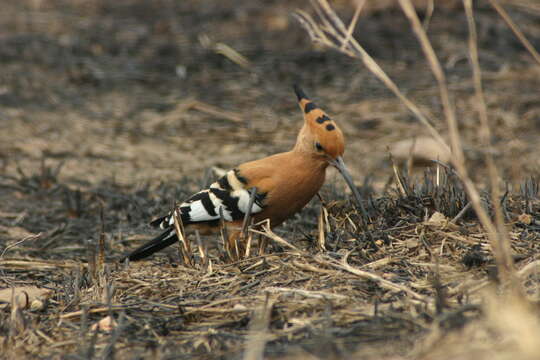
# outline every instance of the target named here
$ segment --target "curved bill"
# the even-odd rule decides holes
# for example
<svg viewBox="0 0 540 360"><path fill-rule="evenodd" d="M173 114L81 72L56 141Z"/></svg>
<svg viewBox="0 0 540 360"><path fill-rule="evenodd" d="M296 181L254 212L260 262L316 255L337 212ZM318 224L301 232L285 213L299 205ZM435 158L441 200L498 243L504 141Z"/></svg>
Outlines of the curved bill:
<svg viewBox="0 0 540 360"><path fill-rule="evenodd" d="M329 163L337 169L343 177L351 190L357 203L361 210L363 215L367 218L367 213L362 203L360 195L356 187L350 174L347 169L345 164L341 156L339 156L334 159L329 160Z"/></svg>

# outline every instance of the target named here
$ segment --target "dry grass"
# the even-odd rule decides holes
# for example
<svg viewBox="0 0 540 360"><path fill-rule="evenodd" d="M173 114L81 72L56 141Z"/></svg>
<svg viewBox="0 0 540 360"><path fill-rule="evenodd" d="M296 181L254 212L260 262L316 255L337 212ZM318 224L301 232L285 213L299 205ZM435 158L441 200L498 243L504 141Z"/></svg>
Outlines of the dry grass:
<svg viewBox="0 0 540 360"><path fill-rule="evenodd" d="M126 265L114 262L131 242L116 240L108 246L98 246L90 262L55 260L44 261L30 251L34 245L11 248L0 262L3 284L10 287L32 284L56 290L46 302L47 306L33 311L21 309L14 313L2 313L5 334L2 351L9 356L50 356L54 354L126 358L145 356L168 358L179 353L202 357L243 356L247 359L279 358L285 355L302 357L306 351L316 358L342 357L352 353L373 358L389 355L448 359L465 355L465 348L475 350L475 357L486 358L501 338L510 346L498 350L497 359L518 354L537 354L534 344L519 334L536 329L536 322L512 323L511 332L503 327L511 313L490 311L484 304L504 304L505 310L530 319L531 305L495 294L497 276L489 240L473 213L466 214L455 224L450 221L467 203L463 186L456 176L443 170L426 174L425 180L417 185L402 173L403 192L393 190L381 197L371 198L367 211L374 222L367 230L357 226L361 214L342 199L325 200L325 251L320 249L315 238L292 238L290 232L278 235L265 228L260 234L270 238L272 252L231 263L223 258L223 244L206 252L212 266L204 267L198 251L192 249L193 266L185 266L161 256L148 261ZM512 255L521 270L516 274L533 301L537 301L537 281L540 202L537 183L529 183L521 194L509 194L504 204L512 245ZM458 348L452 347L453 341L470 333L481 338ZM112 316L117 320L110 328L94 325L108 317ZM117 215L105 204L104 217ZM176 249L170 249L168 257L180 259ZM450 349L443 354L440 347L447 344ZM487 209L492 207L485 197ZM97 239L103 238L98 229ZM152 198L144 200L151 205Z"/></svg>

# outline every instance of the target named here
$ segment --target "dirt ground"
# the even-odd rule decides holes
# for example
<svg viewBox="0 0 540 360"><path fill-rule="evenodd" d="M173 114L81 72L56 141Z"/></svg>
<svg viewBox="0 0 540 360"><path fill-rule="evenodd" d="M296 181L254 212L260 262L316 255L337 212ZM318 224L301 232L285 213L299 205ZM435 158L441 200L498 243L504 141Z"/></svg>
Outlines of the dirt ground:
<svg viewBox="0 0 540 360"><path fill-rule="evenodd" d="M426 223L435 211L452 220L468 202L460 182L449 173L444 191L433 188L433 172L410 180L406 193L397 191L387 150L400 141L428 134L423 125L357 60L315 45L291 14L296 8L313 13L308 1L204 1L3 0L0 19L0 289L32 285L53 290L46 305L36 310L0 307L0 358L243 358L263 343L266 358L330 359L351 357L381 359L535 358L539 347L522 339L540 329L520 306L509 306L511 318L523 320L507 338L501 318L494 315L499 304L474 287L491 288L497 277L487 238L470 211L454 227ZM230 264L216 248L211 249L212 270L182 265L175 247L128 267L118 263L122 255L155 234L147 222L215 177L212 167L225 168L292 148L302 118L291 86L296 82L341 126L347 141L345 160L364 196L371 199L372 226L363 229L340 176L332 170L322 193L327 213L324 250L318 247L321 202L317 200L275 233L294 247L274 243L268 253ZM538 180L540 174L540 66L487 1L475 6L484 89L492 131L493 155L507 195L502 199L517 270L536 261L540 227ZM353 34L402 90L428 114L444 137L447 133L436 84L408 22L396 4L365 9ZM447 75L469 168L480 189L487 190L486 150L480 146L477 108L469 61L467 21L459 1L437 2L427 31ZM500 2L535 48L540 50L540 9L534 1ZM347 1L334 2L339 13L348 24L355 8ZM108 332L91 327L109 314L120 324ZM522 272L528 295L535 296L537 280ZM466 339L475 344L458 351L455 345ZM422 20L427 16L423 7L418 8Z"/></svg>

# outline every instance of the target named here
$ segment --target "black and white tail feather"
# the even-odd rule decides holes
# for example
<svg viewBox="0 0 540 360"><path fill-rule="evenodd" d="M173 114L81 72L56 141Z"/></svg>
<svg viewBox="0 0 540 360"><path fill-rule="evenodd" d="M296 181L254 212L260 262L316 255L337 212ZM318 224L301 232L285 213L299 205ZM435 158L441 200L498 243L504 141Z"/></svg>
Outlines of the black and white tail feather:
<svg viewBox="0 0 540 360"><path fill-rule="evenodd" d="M193 195L174 209L179 212L183 225L187 227L192 224L200 224L204 223L217 226L221 220L220 207L225 221L234 221L243 219L248 209L250 197L250 193L247 187L247 180L241 176L238 168L229 171L222 177L208 188ZM173 244L178 241L174 226L173 210L165 216L153 220L149 225L165 230L162 234L136 249L126 256L131 262L142 259ZM251 215L263 211L266 194L257 192L251 210Z"/></svg>

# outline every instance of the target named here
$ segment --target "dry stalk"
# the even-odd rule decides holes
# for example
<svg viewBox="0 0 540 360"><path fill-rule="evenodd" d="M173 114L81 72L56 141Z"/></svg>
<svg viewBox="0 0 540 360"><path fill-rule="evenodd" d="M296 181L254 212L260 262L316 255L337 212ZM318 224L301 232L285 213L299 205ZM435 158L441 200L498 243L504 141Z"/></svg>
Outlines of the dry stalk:
<svg viewBox="0 0 540 360"><path fill-rule="evenodd" d="M302 251L279 236L272 231L270 227L269 220L265 220L262 222L257 224L257 225L261 225L262 230L264 231L260 231L255 229L249 229L249 231L254 233L257 234L262 235L271 240L282 246L289 248L299 253L302 253Z"/></svg>
<svg viewBox="0 0 540 360"><path fill-rule="evenodd" d="M261 256L265 254L267 246L268 246L268 238L264 236L260 236L259 234L258 241L258 255Z"/></svg>
<svg viewBox="0 0 540 360"><path fill-rule="evenodd" d="M252 238L252 234L247 232L251 221L252 208L255 200L257 189L254 187L250 189L250 196L246 213L244 217L241 230L240 241L246 244L246 248L244 254L239 254L240 259L242 255L246 258L249 257Z"/></svg>
<svg viewBox="0 0 540 360"><path fill-rule="evenodd" d="M27 236L22 239L18 241L13 244L6 246L0 255L0 259L2 259L6 252L12 248L17 246L23 243L28 240L34 240L39 239L42 235L43 233L41 232L35 235L31 235Z"/></svg>
<svg viewBox="0 0 540 360"><path fill-rule="evenodd" d="M89 267L89 265L72 262L40 260L0 260L0 268L9 268L24 269L28 271L44 271L49 270L68 269L72 269L76 268L80 266L85 267Z"/></svg>
<svg viewBox="0 0 540 360"><path fill-rule="evenodd" d="M426 4L425 15L426 13L423 23L423 28L426 30L424 31L428 31L429 25L431 21L433 14L435 6L434 5L434 0L428 0Z"/></svg>
<svg viewBox="0 0 540 360"><path fill-rule="evenodd" d="M274 301L270 299L269 293L267 293L263 304L252 319L250 329L250 333L247 341L246 348L243 358L245 360L262 360L264 357L264 351L268 336L268 329L270 321L271 310L273 306Z"/></svg>
<svg viewBox="0 0 540 360"><path fill-rule="evenodd" d="M470 203L469 201L464 208L459 211L459 212L450 222L454 224L456 224L459 219L461 219L470 208L472 205L471 201Z"/></svg>
<svg viewBox="0 0 540 360"><path fill-rule="evenodd" d="M349 272L362 278L370 280L376 283L383 288L393 292L403 292L415 300L425 303L429 303L429 298L423 295L417 293L404 285L396 284L377 275L354 267L347 263L346 258L344 258L342 262L331 258L322 258L316 257L313 259L323 265L328 266Z"/></svg>
<svg viewBox="0 0 540 360"><path fill-rule="evenodd" d="M230 60L243 68L248 69L252 67L251 63L246 57L242 55L237 51L228 45L220 42L220 43L215 44L214 50L218 53L226 57Z"/></svg>
<svg viewBox="0 0 540 360"><path fill-rule="evenodd" d="M178 210L176 206L173 215L175 231L180 243L179 246L179 251L182 258L184 262L188 267L192 268L193 264L191 260L191 250L187 239L185 236L183 224Z"/></svg>
<svg viewBox="0 0 540 360"><path fill-rule="evenodd" d="M199 252L201 258L203 269L203 271L207 271L209 262L209 259L207 255L207 251L206 247L203 243L198 230L195 230L195 235Z"/></svg>
<svg viewBox="0 0 540 360"><path fill-rule="evenodd" d="M252 233L248 233L246 243L246 247L245 251L244 258L249 258L250 254L251 245L252 243L253 235Z"/></svg>
<svg viewBox="0 0 540 360"><path fill-rule="evenodd" d="M540 55L517 26L512 20L508 14L504 9L498 2L497 0L488 0L492 6L499 14L521 42L524 46L538 63L540 64Z"/></svg>
<svg viewBox="0 0 540 360"><path fill-rule="evenodd" d="M408 195L406 190L402 182L402 179L399 173L399 170L397 166L394 161L391 153L389 153L389 157L392 165L395 181L402 197L403 196L404 197Z"/></svg>
<svg viewBox="0 0 540 360"><path fill-rule="evenodd" d="M345 38L342 44L341 49L344 49L351 38L359 16L362 9L365 4L366 0L359 0L356 7L355 12L347 30L347 33Z"/></svg>
<svg viewBox="0 0 540 360"><path fill-rule="evenodd" d="M82 310L72 312L60 315L60 320L65 320L74 318L85 317L82 315L89 314L106 313L112 311L110 310L117 311L122 310L128 308L124 306L118 306L112 305L110 306L106 306L95 308L89 310L85 308Z"/></svg>
<svg viewBox="0 0 540 360"><path fill-rule="evenodd" d="M325 242L325 238L326 238L325 234L324 217L324 205L321 205L320 212L318 218L318 246L320 251L326 251Z"/></svg>
<svg viewBox="0 0 540 360"><path fill-rule="evenodd" d="M233 260L234 258L232 251L230 248L228 240L229 236L228 235L228 230L226 226L226 224L223 213L223 207L220 206L219 210L220 218L220 233L223 243L225 251L226 252L229 259Z"/></svg>
<svg viewBox="0 0 540 360"><path fill-rule="evenodd" d="M485 155L490 180L492 203L495 210L495 218L498 235L499 251L502 252L500 261L504 261L504 267L507 269L512 269L513 262L511 256L509 237L504 224L504 220L499 201L501 197L499 183L499 178L492 154L493 147L491 143L491 134L486 104L482 84L481 70L478 57L477 36L476 28L473 11L472 0L463 0L469 31L469 48L470 58L473 75L473 80L475 91L477 109L480 121L480 141L482 145L486 150Z"/></svg>
<svg viewBox="0 0 540 360"><path fill-rule="evenodd" d="M307 298L322 299L346 300L351 297L348 296L321 291L315 291L299 289L294 288L274 287L267 287L264 291L275 293L297 294Z"/></svg>
<svg viewBox="0 0 540 360"><path fill-rule="evenodd" d="M105 240L104 217L103 206L101 203L100 208L100 214L101 228L98 243L98 251L96 261L96 269L99 276L104 273L105 257ZM103 283L99 285L104 285Z"/></svg>

